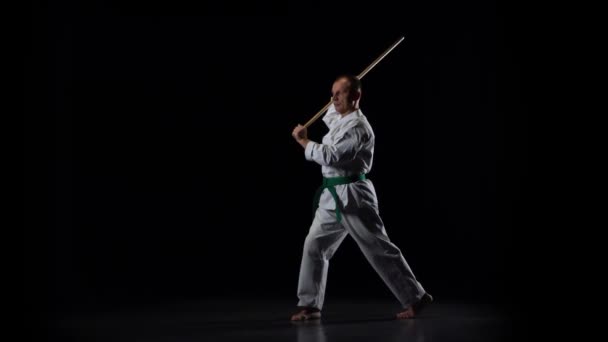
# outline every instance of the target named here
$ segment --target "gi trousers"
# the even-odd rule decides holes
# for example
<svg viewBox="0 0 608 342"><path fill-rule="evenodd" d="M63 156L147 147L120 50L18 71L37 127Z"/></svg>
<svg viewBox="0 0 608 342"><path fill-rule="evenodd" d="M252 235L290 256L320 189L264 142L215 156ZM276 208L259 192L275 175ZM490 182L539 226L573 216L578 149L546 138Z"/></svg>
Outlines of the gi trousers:
<svg viewBox="0 0 608 342"><path fill-rule="evenodd" d="M322 309L324 301L329 261L347 235L352 237L370 264L402 305L406 309L417 301L425 294L425 290L417 280L398 247L390 241L376 207L365 205L354 210L343 211L341 223L337 221L335 211L321 208L317 208L315 215L304 245L298 284L298 306Z"/></svg>

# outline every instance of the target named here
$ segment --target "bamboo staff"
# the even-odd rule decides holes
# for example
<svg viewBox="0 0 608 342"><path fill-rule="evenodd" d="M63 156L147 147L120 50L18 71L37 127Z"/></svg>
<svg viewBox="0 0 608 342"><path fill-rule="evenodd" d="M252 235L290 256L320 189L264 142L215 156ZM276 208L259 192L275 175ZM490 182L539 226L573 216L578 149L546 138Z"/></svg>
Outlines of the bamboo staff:
<svg viewBox="0 0 608 342"><path fill-rule="evenodd" d="M394 49L398 45L404 40L404 36L403 36L390 47L372 63L360 74L357 77L361 79L376 65ZM316 114L303 126L307 128L313 123L328 109L332 102L331 99L327 105L326 105Z"/></svg>

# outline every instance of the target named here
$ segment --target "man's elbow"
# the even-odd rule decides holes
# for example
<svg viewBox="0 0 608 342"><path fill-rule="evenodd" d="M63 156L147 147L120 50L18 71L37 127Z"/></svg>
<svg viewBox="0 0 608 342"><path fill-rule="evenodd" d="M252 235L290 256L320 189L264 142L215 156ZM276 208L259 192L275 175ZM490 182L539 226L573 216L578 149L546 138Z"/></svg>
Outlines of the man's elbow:
<svg viewBox="0 0 608 342"><path fill-rule="evenodd" d="M332 154L330 155L324 157L326 158L323 158L323 162L322 165L324 166L328 166L333 167L343 163L345 159L343 155L337 154Z"/></svg>

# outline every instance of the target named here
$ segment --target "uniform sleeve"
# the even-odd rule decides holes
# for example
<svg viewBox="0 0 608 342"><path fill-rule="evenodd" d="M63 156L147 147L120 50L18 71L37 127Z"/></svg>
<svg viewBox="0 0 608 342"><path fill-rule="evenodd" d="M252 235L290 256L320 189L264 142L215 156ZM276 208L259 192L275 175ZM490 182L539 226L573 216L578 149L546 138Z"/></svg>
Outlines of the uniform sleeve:
<svg viewBox="0 0 608 342"><path fill-rule="evenodd" d="M337 138L333 145L320 144L312 141L310 141L305 149L305 156L306 160L315 162L320 165L327 166L334 166L354 159L356 155L362 147L362 143L365 133L364 127L356 126L347 131L345 134Z"/></svg>

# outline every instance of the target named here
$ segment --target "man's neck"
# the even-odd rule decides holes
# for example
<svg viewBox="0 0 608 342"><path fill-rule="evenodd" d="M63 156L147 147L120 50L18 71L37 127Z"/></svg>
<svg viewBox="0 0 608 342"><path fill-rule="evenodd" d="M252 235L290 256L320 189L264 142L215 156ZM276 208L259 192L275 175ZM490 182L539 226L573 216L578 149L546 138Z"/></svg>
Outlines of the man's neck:
<svg viewBox="0 0 608 342"><path fill-rule="evenodd" d="M343 118L348 115L352 113L358 109L359 108L352 107L350 108L344 113L340 113L341 117Z"/></svg>

